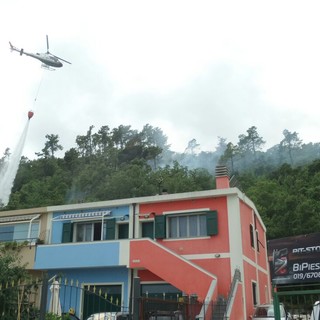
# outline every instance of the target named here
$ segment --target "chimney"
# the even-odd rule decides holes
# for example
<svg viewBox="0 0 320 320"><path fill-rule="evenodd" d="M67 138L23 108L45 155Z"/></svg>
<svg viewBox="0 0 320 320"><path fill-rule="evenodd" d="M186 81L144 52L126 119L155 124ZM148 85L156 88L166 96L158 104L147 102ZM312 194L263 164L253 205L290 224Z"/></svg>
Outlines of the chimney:
<svg viewBox="0 0 320 320"><path fill-rule="evenodd" d="M215 170L216 182L216 189L221 189L230 188L229 173L227 167L223 165L217 165Z"/></svg>

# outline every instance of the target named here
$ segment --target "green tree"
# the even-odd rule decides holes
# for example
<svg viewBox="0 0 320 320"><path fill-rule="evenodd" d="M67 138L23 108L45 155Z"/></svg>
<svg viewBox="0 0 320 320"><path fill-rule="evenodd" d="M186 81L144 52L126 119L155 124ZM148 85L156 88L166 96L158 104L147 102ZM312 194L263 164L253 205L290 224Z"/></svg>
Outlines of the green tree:
<svg viewBox="0 0 320 320"><path fill-rule="evenodd" d="M318 232L320 227L319 215L320 209L320 160L317 160L309 165L292 168L288 163L264 176L257 177L251 176L250 184L242 184L245 192L256 205L267 228L267 234L268 238L278 238L309 233Z"/></svg>
<svg viewBox="0 0 320 320"><path fill-rule="evenodd" d="M19 315L24 311L20 308L27 302L28 287L21 288L18 284L25 284L30 278L26 269L21 263L21 248L26 244L10 243L5 243L0 246L0 282L2 289L0 292L0 315L5 314L5 320L14 320L19 319Z"/></svg>
<svg viewBox="0 0 320 320"><path fill-rule="evenodd" d="M220 164L226 164L230 163L231 168L231 172L235 172L234 163L235 156L239 153L238 146L233 145L230 141L226 146L226 148L224 152L220 158L219 161Z"/></svg>
<svg viewBox="0 0 320 320"><path fill-rule="evenodd" d="M157 169L157 164L161 158L162 154L168 152L169 148L167 141L167 137L160 128L157 127L155 128L148 124L143 127L141 133L142 141L144 145L144 150L143 154L145 159L153 161L153 169Z"/></svg>
<svg viewBox="0 0 320 320"><path fill-rule="evenodd" d="M90 158L93 154L93 148L94 150L92 139L93 139L92 135L92 131L94 127L92 124L89 128L89 129L86 134L87 135L80 136L79 134L76 138L76 142L78 147L78 151L81 156L90 159Z"/></svg>
<svg viewBox="0 0 320 320"><path fill-rule="evenodd" d="M161 193L165 190L169 193L176 193L193 191L208 190L214 188L214 180L212 175L210 175L208 171L204 169L196 169L190 170L186 167L182 166L177 162L175 161L172 167L168 166L164 167L153 173L152 181L156 184L158 188L158 192Z"/></svg>
<svg viewBox="0 0 320 320"><path fill-rule="evenodd" d="M121 125L117 128L114 128L112 131L112 140L116 147L120 149L120 150L124 149L126 145L131 139L133 135L137 134L137 131L131 129L131 126L127 126Z"/></svg>
<svg viewBox="0 0 320 320"><path fill-rule="evenodd" d="M147 124L143 127L143 128L141 132L142 136L142 140L148 148L149 147L157 147L163 150L168 150L169 147L167 143L167 137L160 128L156 127L152 127L151 125Z"/></svg>
<svg viewBox="0 0 320 320"><path fill-rule="evenodd" d="M249 152L253 154L254 158L256 158L256 152L261 149L265 142L259 135L255 126L251 126L247 131L247 135L243 134L239 135L239 143L238 141L239 150L243 152L244 153Z"/></svg>
<svg viewBox="0 0 320 320"><path fill-rule="evenodd" d="M146 164L145 160L140 160L136 159L129 163L125 163L120 166L120 170L113 172L110 176L106 177L98 187L95 193L94 200L106 200L126 198L153 195L156 193L156 187L151 183L150 175L152 171L150 166Z"/></svg>
<svg viewBox="0 0 320 320"><path fill-rule="evenodd" d="M98 133L93 134L92 141L93 139L93 144L99 154L104 155L108 154L110 148L113 148L114 144L112 140L110 128L107 126L103 126L99 129Z"/></svg>
<svg viewBox="0 0 320 320"><path fill-rule="evenodd" d="M294 161L293 156L294 151L298 150L301 148L302 140L299 139L298 134L297 132L290 132L290 131L286 129L283 131L284 139L280 141L280 146L282 150L286 150L288 152L290 160L291 165L293 165Z"/></svg>
<svg viewBox="0 0 320 320"><path fill-rule="evenodd" d="M54 134L47 134L45 137L47 140L44 147L41 151L43 152L41 153L37 153L35 154L39 157L50 158L48 157L54 158L54 154L59 150L63 150L63 148L59 143L59 136Z"/></svg>

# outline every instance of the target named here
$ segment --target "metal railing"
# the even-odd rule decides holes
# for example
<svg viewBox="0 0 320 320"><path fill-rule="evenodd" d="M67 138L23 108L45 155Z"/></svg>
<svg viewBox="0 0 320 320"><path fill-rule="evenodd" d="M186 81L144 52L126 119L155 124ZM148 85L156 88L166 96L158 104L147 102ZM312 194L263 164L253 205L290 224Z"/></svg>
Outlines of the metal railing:
<svg viewBox="0 0 320 320"><path fill-rule="evenodd" d="M100 290L96 290L95 286L85 286L77 281L65 279L56 279L55 282L50 282L45 278L41 279L29 279L22 281L0 284L0 320L47 320L49 314L54 314L58 315L48 319L61 319L57 316L61 316L68 314L69 309L73 308L76 312L81 320L86 320L92 313L116 313L121 311L125 314L128 310L120 305L120 301L111 295L108 296Z"/></svg>

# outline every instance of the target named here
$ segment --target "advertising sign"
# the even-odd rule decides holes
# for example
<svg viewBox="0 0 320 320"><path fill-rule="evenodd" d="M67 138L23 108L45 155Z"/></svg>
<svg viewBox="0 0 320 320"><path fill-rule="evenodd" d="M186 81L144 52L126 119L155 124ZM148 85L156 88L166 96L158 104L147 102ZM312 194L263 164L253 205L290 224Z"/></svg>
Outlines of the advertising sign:
<svg viewBox="0 0 320 320"><path fill-rule="evenodd" d="M320 282L320 233L313 234L310 234L284 238L272 240L268 240L268 258L270 265L271 278L273 284L290 284L295 283L316 282Z"/></svg>

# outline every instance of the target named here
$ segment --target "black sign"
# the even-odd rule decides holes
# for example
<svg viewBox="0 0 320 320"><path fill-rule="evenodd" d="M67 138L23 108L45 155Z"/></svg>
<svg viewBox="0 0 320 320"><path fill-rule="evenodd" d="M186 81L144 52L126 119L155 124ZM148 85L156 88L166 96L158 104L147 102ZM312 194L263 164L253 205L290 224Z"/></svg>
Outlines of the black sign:
<svg viewBox="0 0 320 320"><path fill-rule="evenodd" d="M320 233L312 234L278 239L268 241L268 258L270 265L271 276L273 284L289 284L293 283L316 282L320 282Z"/></svg>

